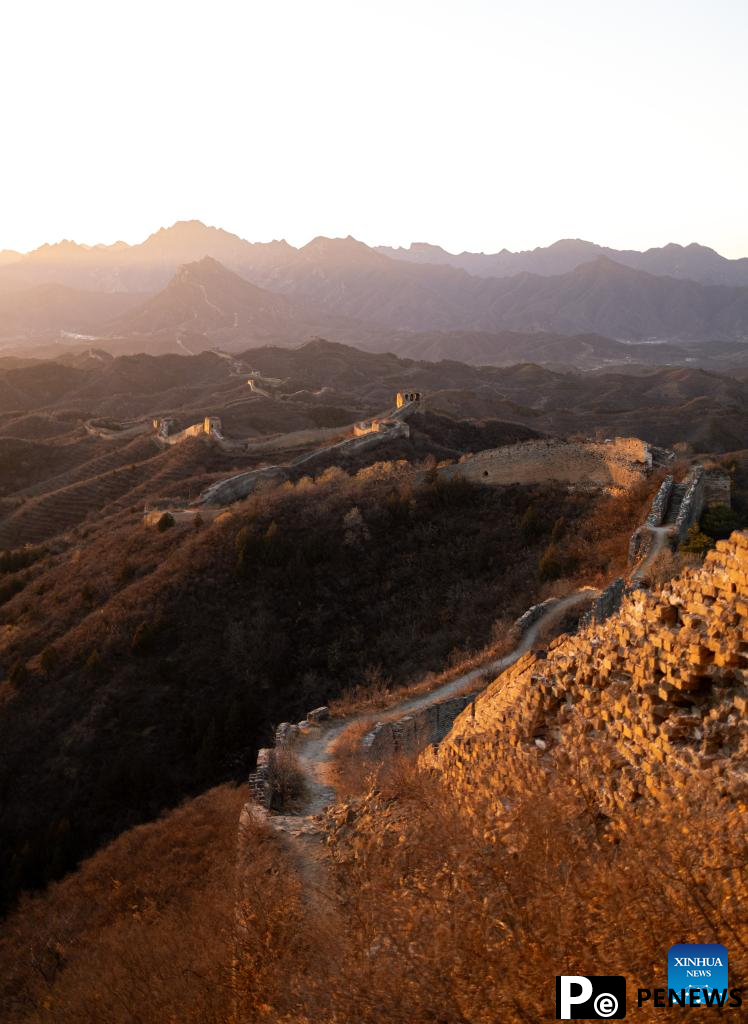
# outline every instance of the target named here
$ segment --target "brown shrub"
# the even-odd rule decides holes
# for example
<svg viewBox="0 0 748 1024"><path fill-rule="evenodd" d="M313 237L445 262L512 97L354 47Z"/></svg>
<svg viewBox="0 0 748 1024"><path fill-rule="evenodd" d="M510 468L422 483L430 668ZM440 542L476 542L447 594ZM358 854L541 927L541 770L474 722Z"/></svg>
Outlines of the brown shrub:
<svg viewBox="0 0 748 1024"><path fill-rule="evenodd" d="M354 722L340 734L333 748L333 770L335 774L335 786L337 791L344 799L361 793L372 776L372 766L363 755L362 744L364 736L371 730L377 720L374 716Z"/></svg>
<svg viewBox="0 0 748 1024"><path fill-rule="evenodd" d="M715 804L708 788L694 779L668 810L638 804L612 822L599 814L591 797L603 767L593 762L588 775L562 771L544 791L512 800L498 814L496 806L469 806L470 814L458 814L454 798L437 782L403 764L354 808L354 823L341 829L333 846L337 881L349 922L346 952L333 987L333 1013L310 1002L303 1007L308 1019L423 1024L436 1020L492 1024L496 1021L544 1021L554 1019L552 978L557 974L594 973L598 968L628 977L630 995L638 987L667 987L667 950L672 942L724 942L730 951L733 978L746 974L748 925L748 827L738 805ZM637 1014L644 1021L676 1018L685 1011L656 1010L645 1005ZM699 828L687 826L697 807Z"/></svg>
<svg viewBox="0 0 748 1024"><path fill-rule="evenodd" d="M243 793L232 787L220 787L188 803L154 823L129 830L42 895L25 898L0 930L0 1001L7 1024L29 1024L43 1020L61 1024L159 1024L172 1020L194 1024L218 1024L227 1020L230 1007L230 971L234 926L234 876L237 824Z"/></svg>
<svg viewBox="0 0 748 1024"><path fill-rule="evenodd" d="M288 811L298 806L304 796L306 788L304 772L300 764L298 756L291 748L282 746L273 749L270 756L270 764L269 781L273 795L275 809Z"/></svg>

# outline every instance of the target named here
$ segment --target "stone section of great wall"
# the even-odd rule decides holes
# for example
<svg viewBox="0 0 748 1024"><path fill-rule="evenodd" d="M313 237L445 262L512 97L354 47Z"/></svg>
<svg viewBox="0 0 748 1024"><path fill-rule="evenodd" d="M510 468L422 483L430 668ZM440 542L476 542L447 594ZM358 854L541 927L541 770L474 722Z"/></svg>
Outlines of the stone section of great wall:
<svg viewBox="0 0 748 1024"><path fill-rule="evenodd" d="M449 698L419 709L392 721L377 722L373 729L364 737L361 748L362 756L370 758L375 761L384 761L400 753L418 752L430 744L437 743L447 735L458 715L475 700L475 692Z"/></svg>
<svg viewBox="0 0 748 1024"><path fill-rule="evenodd" d="M494 802L538 788L557 765L578 757L580 770L589 769L601 806L611 808L648 795L665 802L695 771L709 774L716 800L725 791L748 794L748 535L745 531L717 544L701 568L673 580L658 593L639 590L626 597L619 612L605 622L552 642L546 656L528 653L489 687L458 718L445 740L421 754L421 764L438 772L463 803Z"/></svg>
<svg viewBox="0 0 748 1024"><path fill-rule="evenodd" d="M523 442L462 457L456 464L444 467L439 472L446 477L459 475L470 480L492 484L532 483L551 480L569 483L623 487L630 487L642 479L652 468L652 456L647 443L635 438L619 438L603 442L576 442L550 438Z"/></svg>

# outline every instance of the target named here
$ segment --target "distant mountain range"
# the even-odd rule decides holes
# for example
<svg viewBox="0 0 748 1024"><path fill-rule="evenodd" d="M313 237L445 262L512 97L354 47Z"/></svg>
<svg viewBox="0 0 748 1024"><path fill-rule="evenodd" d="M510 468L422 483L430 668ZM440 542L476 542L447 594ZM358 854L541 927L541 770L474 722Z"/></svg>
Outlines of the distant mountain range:
<svg viewBox="0 0 748 1024"><path fill-rule="evenodd" d="M159 231L138 245L83 246L69 241L44 246L26 255L0 252L0 335L4 348L43 344L80 332L124 351L195 351L220 345L235 351L265 343L295 345L317 334L376 350L475 361L483 350L488 362L502 362L509 349L516 358L522 338L498 344L484 340L486 335L524 334L529 355L542 349L543 361L564 363L563 339L554 354L552 339L595 335L596 343L580 342L574 350L591 356L582 362L588 369L606 361L681 362L695 357L682 355L679 344L744 343L748 338L748 259L728 260L704 246L667 246L642 253L607 249L582 241L562 241L532 252L452 255L435 246L416 244L407 249L372 248L352 238L316 238L298 250L284 241L250 243L226 231L189 220ZM675 348L660 347L656 357L631 342L674 342Z"/></svg>
<svg viewBox="0 0 748 1024"><path fill-rule="evenodd" d="M625 266L652 274L692 280L705 284L748 285L748 258L729 260L710 248L695 243L685 246L672 243L644 251L612 249L579 239L563 239L549 246L518 252L506 250L491 254L464 252L456 255L430 243L413 243L407 248L377 247L377 251L388 257L410 262L453 266L480 277L508 277L524 272L547 276L568 273L583 264L603 257Z"/></svg>

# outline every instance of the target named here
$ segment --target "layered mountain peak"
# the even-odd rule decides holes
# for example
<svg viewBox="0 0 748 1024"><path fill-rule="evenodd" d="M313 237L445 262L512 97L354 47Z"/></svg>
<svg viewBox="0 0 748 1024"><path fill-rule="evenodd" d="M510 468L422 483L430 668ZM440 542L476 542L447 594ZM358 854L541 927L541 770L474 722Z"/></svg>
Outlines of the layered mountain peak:
<svg viewBox="0 0 748 1024"><path fill-rule="evenodd" d="M323 236L317 236L300 249L301 254L306 257L331 263L359 263L366 262L381 265L384 258L364 243L349 235L345 237L330 238Z"/></svg>
<svg viewBox="0 0 748 1024"><path fill-rule="evenodd" d="M580 239L564 238L566 239L560 239L546 247L546 251L553 252L574 252L585 253L593 251L596 252L601 252L601 247L595 243ZM531 251L536 253L543 251L543 247L538 247Z"/></svg>
<svg viewBox="0 0 748 1024"><path fill-rule="evenodd" d="M163 227L148 237L140 248L145 251L150 250L185 253L190 252L200 255L204 255L217 246L236 245L248 245L241 238L222 229L206 225L197 219L187 221L179 221L169 227Z"/></svg>
<svg viewBox="0 0 748 1024"><path fill-rule="evenodd" d="M409 251L417 253L430 254L442 256L450 254L443 247L426 242L412 242L409 247Z"/></svg>

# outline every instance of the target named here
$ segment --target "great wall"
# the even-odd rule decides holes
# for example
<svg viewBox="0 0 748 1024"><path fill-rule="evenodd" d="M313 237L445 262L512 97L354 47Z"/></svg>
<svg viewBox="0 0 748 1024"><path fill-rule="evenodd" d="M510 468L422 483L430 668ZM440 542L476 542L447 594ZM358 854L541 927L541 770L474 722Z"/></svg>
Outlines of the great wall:
<svg viewBox="0 0 748 1024"><path fill-rule="evenodd" d="M422 753L421 764L439 773L460 801L494 803L504 794L518 795L542 784L544 775L562 760L584 752L583 768L594 760L608 767L604 778L589 779L604 810L648 796L663 802L696 771L707 774L717 800L729 790L733 797L748 795L748 565L748 532L718 542L701 569L688 571L655 593L640 590L628 596L615 616L552 643L547 653L529 653L480 695L469 712L462 711L444 742Z"/></svg>
<svg viewBox="0 0 748 1024"><path fill-rule="evenodd" d="M684 479L665 474L643 522L628 542L629 571L600 590L588 588L532 606L514 624L517 640L512 652L471 669L430 691L408 697L378 716L366 712L334 718L327 707L316 707L297 723L283 722L276 728L273 747L260 749L238 825L237 884L240 892L244 864L251 861L256 823L260 821L286 840L308 898L331 899L334 888L328 862L330 841L356 819L358 803L341 803L334 761L341 736L352 728L357 757L366 771L404 754L444 782L468 817L484 806L499 816L506 801L544 785L558 768L576 759L604 813L639 799L665 801L697 771L712 780L715 793L748 795L748 534L736 534L709 554L703 567L672 580L659 593L649 591L646 576L662 551L679 546L707 506L731 503L728 476L695 464ZM158 442L168 446L199 437L225 451L290 454L286 462L235 473L212 484L190 506L172 511L177 523L214 515L251 493L261 482L280 483L302 474L325 456L341 456L396 436L409 437L407 418L421 406L421 394L399 392L393 411L340 428L299 431L258 440L227 439L216 416L177 432L167 420L153 423ZM461 457L458 462L436 467L443 479L459 477L488 486L555 481L573 488L604 490L615 496L668 467L674 457L634 438L579 442L547 437ZM290 751L305 782L294 808L283 807L276 786L284 751ZM164 510L156 510L147 521L156 524Z"/></svg>
<svg viewBox="0 0 748 1024"><path fill-rule="evenodd" d="M442 470L446 477L459 475L467 479L492 484L530 483L551 480L573 484L630 487L644 477L653 468L653 455L649 445L636 438L617 438L604 442L577 442L551 438L527 441L462 457L457 463Z"/></svg>
<svg viewBox="0 0 748 1024"><path fill-rule="evenodd" d="M220 417L211 415L180 430L175 430L175 420L170 417L156 417L148 427L132 423L122 426L129 432L150 429L159 445L172 446L198 438L216 445L222 452L235 455L259 455L281 453L289 455L286 461L232 474L212 484L186 507L168 509L177 525L193 522L197 515L212 517L212 511L247 497L263 482L282 482L329 456L343 458L349 454L373 447L397 437L409 437L408 417L424 409L424 396L420 391L404 390L397 393L394 408L374 417L339 427L306 429L273 435L262 439L225 437ZM456 476L487 484L543 482L553 480L579 486L630 487L650 473L653 467L653 450L644 442L635 438L617 438L603 442L577 441L547 438L510 445L461 457L457 463L441 466L437 470L446 479ZM110 427L88 423L87 429L111 441L115 433ZM147 510L145 516L146 525L155 525L165 509ZM270 397L270 393L258 387L254 375L248 381L254 393ZM269 387L275 388L281 381L258 378Z"/></svg>
<svg viewBox="0 0 748 1024"><path fill-rule="evenodd" d="M613 712L629 705L634 680L645 688L635 695L647 712L671 720L654 749L674 754L667 730L691 724L701 738L717 728L678 713L684 696L698 692L715 673L691 672L681 678L679 668L662 655L674 649L672 637L654 637L636 645L620 665L621 655L633 637L642 642L644 627L679 622L677 611L652 612L652 598L641 584L646 572L663 547L680 544L708 504L729 504L729 477L694 465L685 479L677 483L671 473L664 478L643 524L630 539L628 577L615 579L602 591L587 589L531 607L515 624L519 642L510 655L477 668L425 695L407 700L370 728L362 741L361 754L375 763L399 753L423 753L422 762L463 783L467 762L478 756L494 773L504 758L516 758L519 741L508 725L531 728L530 753L544 752L559 739L548 724L553 712L562 724L569 704L599 705L594 722L610 731ZM262 481L279 482L288 478L295 468L308 467L323 456L357 450L393 436L408 436L407 417L421 406L420 392L398 392L394 410L347 427L293 432L253 442L224 438L220 419L212 416L175 433L171 419L157 419L151 425L160 444L171 445L200 436L226 450L269 452L318 445L280 465L265 466L229 476L208 487L188 509L174 510L179 522L199 514L212 514L249 494ZM653 449L637 438L617 438L603 442L577 442L551 438L528 441L463 457L437 470L446 479L458 477L490 485L556 480L570 485L618 490L630 488L653 472ZM327 723L324 707L296 725L283 722L276 732L275 747L293 746L301 758L313 789L302 827L310 829L310 817L336 796L324 769L337 736L355 720ZM730 548L721 543L702 572L716 576L718 584L700 595L712 605L722 580L713 570L718 565L739 576L729 586L745 584L744 541L733 538ZM272 749L261 750L250 783L252 799L245 812L273 807ZM723 648L714 651L702 640L694 618L683 619L684 641L697 668L722 664ZM582 607L576 635L550 644L550 652L530 652L536 637L554 625L560 629L564 610ZM629 747L642 754L641 744L653 733L650 720L623 733ZM622 771L619 790L628 797L637 790L620 752L613 760ZM728 635L737 645L725 664L744 668L746 643ZM486 721L496 708L504 739L485 738ZM594 652L608 647L598 639L614 628L611 651L599 664ZM547 683L559 664L564 667L563 683ZM500 678L482 692L481 683L489 673ZM675 582L669 609L678 606L679 582ZM643 775L650 779L658 774L649 765ZM668 454L659 452L659 465L666 464ZM707 751L698 764L711 763ZM624 704L606 705L610 696ZM598 682L592 684L588 663ZM707 604L695 602L703 614ZM152 523L162 513L150 513Z"/></svg>
<svg viewBox="0 0 748 1024"><path fill-rule="evenodd" d="M219 416L210 416L179 431L174 431L175 421L168 417L154 419L151 426L157 442L169 447L198 437L209 441L226 453L243 455L299 452L286 461L233 474L211 485L191 503L192 509L169 509L177 522L189 522L197 513L197 507L223 507L248 496L260 482L288 480L300 467L309 468L317 461L331 455L338 457L372 447L397 437L409 437L408 418L425 407L422 392L405 390L397 393L394 408L377 416L341 427L308 429L270 436L261 440L225 437ZM577 486L627 488L648 475L653 469L653 449L637 438L617 438L602 442L566 440L546 437L462 456L458 462L438 467L438 473L447 479L457 476L484 484L535 483L553 480ZM146 518L148 524L156 521L155 513L149 512Z"/></svg>
<svg viewBox="0 0 748 1024"><path fill-rule="evenodd" d="M398 720L381 723L365 736L360 751L361 762L383 763L399 753L416 754L419 769L432 775L451 792L456 810L476 825L476 836L484 843L502 842L503 814L521 799L543 793L562 770L580 790L587 808L612 841L633 807L643 801L654 813L688 793L693 782L704 779L711 798L741 812L748 800L748 531L717 543L700 568L687 571L655 593L640 589L627 596L619 609L606 620L552 640L546 649L524 652L481 692L453 694L454 683L400 704ZM330 721L328 708L317 708L300 724L279 726L276 743L294 748L307 785L302 806L293 811L275 810L272 783L274 750L262 750L239 821L237 879L252 856L255 822L264 822L285 839L309 899L335 901L335 885L329 862L339 856L336 843L342 836L355 848L361 836L387 826L388 802L374 781L364 796L341 799L332 762L341 733L365 716ZM385 818L371 816L372 807L379 807Z"/></svg>
<svg viewBox="0 0 748 1024"><path fill-rule="evenodd" d="M428 693L407 699L376 721L367 713L330 721L328 708L317 708L298 724L282 723L275 733L275 748L261 750L250 781L250 800L243 810L240 835L251 817L264 816L279 830L308 842L320 838L319 814L338 799L330 766L340 734L359 722L372 722L360 742L360 759L374 765L400 754L419 755L422 767L441 772L446 782L489 798L497 783L494 775L510 764L533 780L544 767L525 766L527 758L541 759L559 741L559 731L574 704L593 715L582 731L618 729L612 739L622 747L608 762L621 776L611 790L615 799L640 795L641 785L656 790L657 765L632 763L645 753L659 763L683 742L684 730L691 729L692 753L674 764L677 771L712 765L715 739L737 736L735 712L748 710L748 626L736 629L737 616L748 616L748 534L736 534L710 554L703 569L676 580L655 597L641 583L652 560L668 542L679 542L708 503L724 503L729 494L724 478L696 466L680 485L667 476L653 499L645 524L636 533L635 560L627 579L615 579L602 592L589 588L531 607L514 625L519 641L511 654L473 669ZM297 754L309 787L303 808L292 814L273 814L276 798L272 783L274 750L290 747ZM539 635L554 636L562 629L566 612L581 609L576 633L544 641L548 649L533 650ZM724 696L720 687L742 684L730 706L716 708L703 696ZM469 764L480 764L480 783L465 783ZM633 700L644 720L628 721ZM659 543L642 545L640 536L648 531ZM695 697L702 713L683 713ZM704 742L695 757L695 742Z"/></svg>
<svg viewBox="0 0 748 1024"><path fill-rule="evenodd" d="M562 599L552 599L530 609L514 624L518 642L511 652L459 675L424 695L407 699L392 710L405 713L400 717L376 723L362 741L362 750L370 757L388 756L395 751L413 750L443 736L461 709L474 698L487 674L496 674L512 664L530 648L544 626L559 622L564 613L573 607L587 603L598 592L592 588L583 588ZM302 753L310 764L309 737L316 738L321 723L329 720L328 708L312 710L302 722L294 723L283 722L276 729L274 740L275 748L290 746ZM249 781L253 800L267 810L273 806L275 795L270 784L273 748L266 748L259 751L256 768ZM320 751L327 757L332 743L342 729L347 728L355 721L364 721L370 717L369 713L329 723L324 728L324 744Z"/></svg>

